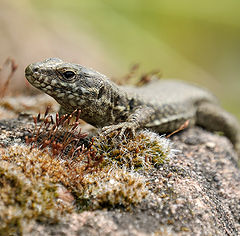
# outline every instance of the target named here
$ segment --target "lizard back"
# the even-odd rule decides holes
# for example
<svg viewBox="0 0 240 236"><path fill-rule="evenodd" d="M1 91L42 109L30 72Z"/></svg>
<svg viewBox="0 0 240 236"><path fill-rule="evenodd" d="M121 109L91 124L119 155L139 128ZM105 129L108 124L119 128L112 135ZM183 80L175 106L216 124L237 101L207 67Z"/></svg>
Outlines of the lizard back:
<svg viewBox="0 0 240 236"><path fill-rule="evenodd" d="M156 79L145 85L141 87L129 86L123 86L124 90L131 96L138 100L138 103L153 107L155 111L150 122L145 127L152 128L159 132L167 132L175 130L182 124L187 120L190 120L193 125L195 122L196 110L199 104L204 103L202 102L218 103L217 99L207 90L194 85L188 84L178 80L168 79L164 79L158 80Z"/></svg>

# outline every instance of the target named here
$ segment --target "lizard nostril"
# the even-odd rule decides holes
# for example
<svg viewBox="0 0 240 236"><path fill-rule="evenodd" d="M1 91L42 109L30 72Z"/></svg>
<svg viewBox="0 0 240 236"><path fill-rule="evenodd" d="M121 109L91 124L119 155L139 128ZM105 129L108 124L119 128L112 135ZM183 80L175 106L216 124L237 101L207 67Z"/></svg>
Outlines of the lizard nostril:
<svg viewBox="0 0 240 236"><path fill-rule="evenodd" d="M32 65L27 66L25 70L25 74L26 76L30 76L38 72L39 72L40 68L39 70L39 67L37 67L31 64Z"/></svg>
<svg viewBox="0 0 240 236"><path fill-rule="evenodd" d="M39 68L36 67L31 70L35 73L39 71Z"/></svg>

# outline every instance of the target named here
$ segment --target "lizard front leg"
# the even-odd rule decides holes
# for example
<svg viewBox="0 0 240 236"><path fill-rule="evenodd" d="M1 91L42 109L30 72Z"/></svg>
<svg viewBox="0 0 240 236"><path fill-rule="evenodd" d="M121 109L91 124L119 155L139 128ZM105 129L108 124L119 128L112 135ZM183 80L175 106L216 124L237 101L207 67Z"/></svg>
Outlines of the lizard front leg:
<svg viewBox="0 0 240 236"><path fill-rule="evenodd" d="M140 106L136 108L133 113L130 114L126 121L115 125L106 126L102 128L103 134L108 134L116 130L122 129L121 130L119 135L120 139L124 134L126 130L130 130L133 135L134 136L135 136L135 132L138 128L142 127L152 119L152 115L154 114L154 110L152 107L146 106Z"/></svg>

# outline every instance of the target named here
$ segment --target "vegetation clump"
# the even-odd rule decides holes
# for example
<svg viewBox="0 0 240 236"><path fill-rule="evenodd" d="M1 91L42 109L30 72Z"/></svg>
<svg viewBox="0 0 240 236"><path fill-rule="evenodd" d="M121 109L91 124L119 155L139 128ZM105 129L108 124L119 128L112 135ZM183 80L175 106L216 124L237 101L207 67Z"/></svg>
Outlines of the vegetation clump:
<svg viewBox="0 0 240 236"><path fill-rule="evenodd" d="M90 160L93 156L89 150L85 155L79 156L75 159L67 159L54 157L48 150L44 149L32 148L32 146L20 145L14 145L1 150L0 161L1 165L0 172L0 221L4 223L0 227L0 233L6 229L11 230L15 229L21 232L24 227L25 222L31 219L41 221L48 223L57 223L62 216L74 210L73 201L71 203L64 201L64 196L59 197L59 185L65 187L69 194L76 197L81 194L84 189L83 180L87 174L98 170L97 165L94 160Z"/></svg>
<svg viewBox="0 0 240 236"><path fill-rule="evenodd" d="M46 178L42 177L41 180L30 179L22 173L21 168L6 161L0 161L0 231L0 235L22 234L24 228L29 221L36 220L41 222L54 223L58 222L63 213L70 212L71 208L68 206L63 204L57 200L57 186Z"/></svg>
<svg viewBox="0 0 240 236"><path fill-rule="evenodd" d="M78 201L80 209L92 209L107 208L122 207L125 209L129 209L130 207L138 204L150 194L147 185L145 177L139 173L139 170L148 170L159 166L169 161L174 154L174 150L171 148L171 144L169 140L154 133L149 131L141 131L137 133L136 137L129 139L125 137L122 141L118 139L117 132L106 136L101 135L94 138L92 145L90 149L97 155L101 156L103 160L100 165L101 169L99 172L90 173L84 176L82 184L83 188L82 192L78 197Z"/></svg>
<svg viewBox="0 0 240 236"><path fill-rule="evenodd" d="M137 170L142 169L146 170L152 168L157 167L161 165L170 160L170 158L174 155L174 151L171 147L171 144L169 140L165 138L160 136L155 133L146 130L138 132L136 136L131 139L125 137L123 140L119 140L116 132L114 132L108 136L101 135L95 138L92 147L93 150L102 155L105 163L105 165L110 164L115 164L119 167L125 166L129 169Z"/></svg>
<svg viewBox="0 0 240 236"><path fill-rule="evenodd" d="M46 150L41 150L24 145L16 145L7 148L2 152L1 159L9 162L16 165L22 172L26 177L32 181L41 181L46 179L48 182L57 183L61 183L73 193L78 192L82 190L82 181L85 175L94 171L98 171L97 164L94 163L94 160L90 160L91 158L91 153L89 152L85 155L79 156L78 159L65 159L55 158Z"/></svg>
<svg viewBox="0 0 240 236"><path fill-rule="evenodd" d="M0 233L7 229L21 232L25 223L31 219L51 223L55 223L65 214L74 210L110 208L120 207L126 209L138 204L150 194L145 178L139 171L158 167L168 161L174 153L171 147L169 140L149 131L139 131L135 137L120 140L116 132L107 136L99 135L85 141L86 135L78 129L80 112L76 110L70 115L65 115L61 117L57 114L55 118L48 114L48 109L42 119L40 115L34 118L34 128L31 136L25 138L26 144L9 146L0 150L0 188L0 220L4 222L0 228ZM70 203L65 201L63 197L59 195L59 186L63 187L73 199Z"/></svg>
<svg viewBox="0 0 240 236"><path fill-rule="evenodd" d="M123 207L126 209L133 205L136 205L149 195L149 191L146 185L145 178L136 172L130 171L125 168L119 168L114 166L104 168L101 172L89 174L84 178L83 183L84 189L82 195L79 199L80 201L88 203L88 208L93 209L106 208Z"/></svg>
<svg viewBox="0 0 240 236"><path fill-rule="evenodd" d="M30 145L39 149L44 149L48 148L53 156L58 157L65 155L71 158L75 155L80 155L84 147L80 142L88 135L81 132L81 129L79 129L79 121L81 110L76 110L69 114L65 114L60 117L58 113L56 113L55 119L52 115L48 114L50 108L48 106L42 119L40 112L37 117L33 116L34 125L34 129L31 137L27 136L25 137L26 143Z"/></svg>

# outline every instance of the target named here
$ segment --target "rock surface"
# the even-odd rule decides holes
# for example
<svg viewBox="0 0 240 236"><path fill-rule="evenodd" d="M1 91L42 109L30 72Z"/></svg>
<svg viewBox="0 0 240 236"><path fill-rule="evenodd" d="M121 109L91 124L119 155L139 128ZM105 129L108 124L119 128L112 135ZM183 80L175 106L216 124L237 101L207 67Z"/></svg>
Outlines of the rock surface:
<svg viewBox="0 0 240 236"><path fill-rule="evenodd" d="M61 220L58 224L50 225L33 222L26 227L24 235L119 235L234 235L240 235L240 172L237 166L237 157L229 141L225 138L209 132L197 127L183 131L172 138L173 144L173 148L176 149L176 156L160 167L141 174L146 177L149 190L152 192L152 195L145 199L138 205L129 210L121 208L103 209L70 214ZM22 131L27 132L24 128L30 121L20 120L25 119L23 115L17 120L0 121L1 134L0 141L7 145L6 136L8 136L10 143L19 142L23 139Z"/></svg>

